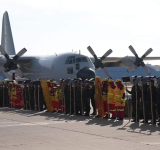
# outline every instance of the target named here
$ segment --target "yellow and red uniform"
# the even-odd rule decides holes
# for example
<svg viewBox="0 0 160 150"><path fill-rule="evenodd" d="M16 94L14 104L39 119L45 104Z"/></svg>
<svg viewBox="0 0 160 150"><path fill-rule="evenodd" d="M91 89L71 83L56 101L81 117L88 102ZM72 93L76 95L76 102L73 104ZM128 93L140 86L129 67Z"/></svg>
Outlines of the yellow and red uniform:
<svg viewBox="0 0 160 150"><path fill-rule="evenodd" d="M17 96L16 103L15 107L18 108L22 108L24 104L23 105L22 94L22 89L21 85L16 85L16 92Z"/></svg>
<svg viewBox="0 0 160 150"><path fill-rule="evenodd" d="M16 107L17 95L17 89L15 84L14 82L14 86L13 84L11 91L12 97L12 102L11 107L14 108Z"/></svg>
<svg viewBox="0 0 160 150"><path fill-rule="evenodd" d="M123 119L124 117L124 113L125 99L125 89L122 83L121 82L120 80L119 82L117 82L116 92L115 99L115 105L117 108L117 112L119 112L119 119Z"/></svg>
<svg viewBox="0 0 160 150"><path fill-rule="evenodd" d="M108 97L107 101L109 105L109 112L112 113L112 118L116 118L117 112L116 113L115 99L116 86L115 86L113 81L111 81L109 86L108 89ZM109 116L110 118L110 113Z"/></svg>
<svg viewBox="0 0 160 150"><path fill-rule="evenodd" d="M96 108L98 111L98 117L104 117L104 109L102 96L102 92L103 84L101 79L98 75L95 79L95 92L94 99L95 97Z"/></svg>

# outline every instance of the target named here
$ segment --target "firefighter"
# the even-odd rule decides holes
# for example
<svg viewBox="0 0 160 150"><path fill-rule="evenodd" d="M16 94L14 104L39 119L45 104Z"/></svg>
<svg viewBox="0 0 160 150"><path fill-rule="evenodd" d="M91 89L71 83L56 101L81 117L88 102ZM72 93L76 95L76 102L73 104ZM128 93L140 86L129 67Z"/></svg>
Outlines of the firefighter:
<svg viewBox="0 0 160 150"><path fill-rule="evenodd" d="M93 109L93 113L90 115L96 115L96 106L94 97L95 93L95 86L94 81L91 81L91 102Z"/></svg>
<svg viewBox="0 0 160 150"><path fill-rule="evenodd" d="M117 114L116 113L115 98L116 87L112 79L109 79L108 82L109 85L108 90L108 101L107 101L109 105L109 108L111 114L112 112L112 117L109 119L116 119ZM110 116L110 114L108 115Z"/></svg>
<svg viewBox="0 0 160 150"><path fill-rule="evenodd" d="M15 84L16 96L15 104L15 108L21 108L20 101L21 103L21 96L22 92L20 86L20 84L19 86L16 82Z"/></svg>
<svg viewBox="0 0 160 150"><path fill-rule="evenodd" d="M146 117L146 122L148 122L149 116L149 115L154 118L152 118L153 120L154 121L149 123L156 124L156 102L157 90L155 86L154 85L154 80L151 79L149 85L150 83L150 87L148 88L147 97L147 104L148 108L147 106L148 110L147 108L148 111ZM151 95L152 97L152 106L151 105ZM153 110L153 117L152 114L152 110ZM151 106L152 108L152 109L151 111ZM151 90L150 88L151 86Z"/></svg>
<svg viewBox="0 0 160 150"><path fill-rule="evenodd" d="M62 113L62 110L64 113L63 109L63 105L62 107L63 103L63 79L62 81L61 79L60 83L59 87L60 86L58 90L58 101L59 99L58 104L58 113Z"/></svg>
<svg viewBox="0 0 160 150"><path fill-rule="evenodd" d="M90 93L89 81L87 80L85 80L84 84L83 93L84 107L85 105L86 113L82 116L89 116L90 112L90 95L91 91Z"/></svg>
<svg viewBox="0 0 160 150"><path fill-rule="evenodd" d="M24 107L23 107L25 111L27 108L27 88L26 81L24 81L23 84L23 97Z"/></svg>
<svg viewBox="0 0 160 150"><path fill-rule="evenodd" d="M100 77L98 76L96 76L95 81L95 92L94 99L95 97L96 109L98 110L98 114L94 117L104 117L104 109L102 97L102 93L103 83Z"/></svg>
<svg viewBox="0 0 160 150"><path fill-rule="evenodd" d="M156 100L157 106L157 108L158 118L159 116L158 123L159 121L158 125L160 125L160 84L158 84L157 91Z"/></svg>
<svg viewBox="0 0 160 150"><path fill-rule="evenodd" d="M17 83L14 82L12 88L11 92L12 96L12 108L16 108L17 94L17 86L16 88Z"/></svg>
<svg viewBox="0 0 160 150"><path fill-rule="evenodd" d="M108 79L106 78L104 78L103 81L102 96L104 109L104 114L106 115L102 118L108 118L108 114L110 113L108 109L109 109L109 106L107 102L108 86Z"/></svg>
<svg viewBox="0 0 160 150"><path fill-rule="evenodd" d="M125 100L125 90L124 86L119 78L118 80L117 78L116 82L116 86L117 84L116 88L115 103L116 108L117 106L117 111L119 115L119 118L116 120L123 120L124 118L124 114Z"/></svg>
<svg viewBox="0 0 160 150"><path fill-rule="evenodd" d="M140 105L141 91L140 86L137 84L135 84L135 80L134 78L132 83L133 85L131 90L130 92L127 88L126 90L130 95L131 93L132 103L132 116L133 120L130 122L136 122L136 91L137 93L137 122L139 122L139 117Z"/></svg>

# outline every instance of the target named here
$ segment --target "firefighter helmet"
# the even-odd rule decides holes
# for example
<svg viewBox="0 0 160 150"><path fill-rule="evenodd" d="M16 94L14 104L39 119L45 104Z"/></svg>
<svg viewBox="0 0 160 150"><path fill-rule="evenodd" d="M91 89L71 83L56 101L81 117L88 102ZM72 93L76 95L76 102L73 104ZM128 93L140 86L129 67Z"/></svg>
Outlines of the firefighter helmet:
<svg viewBox="0 0 160 150"><path fill-rule="evenodd" d="M118 78L116 81L117 84L117 82L121 82L120 78L119 80Z"/></svg>
<svg viewBox="0 0 160 150"><path fill-rule="evenodd" d="M103 81L105 82L106 81L107 83L108 79L106 78L104 78Z"/></svg>
<svg viewBox="0 0 160 150"><path fill-rule="evenodd" d="M108 83L109 82L113 82L113 79L109 79Z"/></svg>
<svg viewBox="0 0 160 150"><path fill-rule="evenodd" d="M49 80L46 81L47 83L51 81Z"/></svg>
<svg viewBox="0 0 160 150"><path fill-rule="evenodd" d="M51 82L54 84L57 84L56 81Z"/></svg>

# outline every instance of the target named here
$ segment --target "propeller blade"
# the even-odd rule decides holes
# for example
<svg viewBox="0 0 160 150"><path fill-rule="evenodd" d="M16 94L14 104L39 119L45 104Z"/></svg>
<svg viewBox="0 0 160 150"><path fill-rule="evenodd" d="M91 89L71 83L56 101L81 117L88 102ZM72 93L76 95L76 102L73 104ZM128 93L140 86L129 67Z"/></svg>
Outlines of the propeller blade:
<svg viewBox="0 0 160 150"><path fill-rule="evenodd" d="M17 74L21 77L22 77L23 79L24 75L20 68L18 68L15 70L16 74Z"/></svg>
<svg viewBox="0 0 160 150"><path fill-rule="evenodd" d="M89 45L87 48L90 53L91 53L94 58L96 57L97 58L96 54L95 53L91 47Z"/></svg>
<svg viewBox="0 0 160 150"><path fill-rule="evenodd" d="M130 72L135 69L136 69L136 66L134 64L130 66L127 70L129 72Z"/></svg>
<svg viewBox="0 0 160 150"><path fill-rule="evenodd" d="M137 57L138 57L138 56L134 48L130 45L129 48L133 54Z"/></svg>
<svg viewBox="0 0 160 150"><path fill-rule="evenodd" d="M9 56L0 44L0 51L2 55L4 55L7 60L9 60Z"/></svg>
<svg viewBox="0 0 160 150"><path fill-rule="evenodd" d="M100 59L103 60L113 52L110 48Z"/></svg>
<svg viewBox="0 0 160 150"><path fill-rule="evenodd" d="M150 50L149 48L141 58L143 59L150 54L153 50L151 47Z"/></svg>
<svg viewBox="0 0 160 150"><path fill-rule="evenodd" d="M105 74L109 77L110 77L110 75L107 69L106 68L105 66L104 68L102 68Z"/></svg>
<svg viewBox="0 0 160 150"><path fill-rule="evenodd" d="M24 48L16 54L13 58L13 60L16 60L24 54L27 50Z"/></svg>
<svg viewBox="0 0 160 150"><path fill-rule="evenodd" d="M146 72L147 74L151 74L150 70L148 68L145 64L146 63L142 62L141 65Z"/></svg>
<svg viewBox="0 0 160 150"><path fill-rule="evenodd" d="M2 73L5 69L4 65L3 67L2 65L0 68L0 73Z"/></svg>

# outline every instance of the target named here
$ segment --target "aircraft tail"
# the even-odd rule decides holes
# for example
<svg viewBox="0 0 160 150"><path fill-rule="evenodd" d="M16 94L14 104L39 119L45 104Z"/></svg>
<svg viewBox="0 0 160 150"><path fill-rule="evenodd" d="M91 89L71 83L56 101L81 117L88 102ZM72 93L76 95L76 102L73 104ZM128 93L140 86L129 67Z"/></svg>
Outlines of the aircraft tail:
<svg viewBox="0 0 160 150"><path fill-rule="evenodd" d="M12 33L11 29L10 24L8 13L6 10L3 16L2 29L1 44L1 45L8 54L9 55L15 55L15 49L13 40Z"/></svg>

